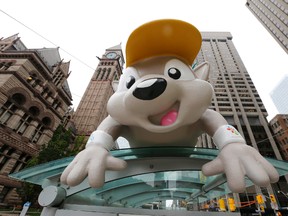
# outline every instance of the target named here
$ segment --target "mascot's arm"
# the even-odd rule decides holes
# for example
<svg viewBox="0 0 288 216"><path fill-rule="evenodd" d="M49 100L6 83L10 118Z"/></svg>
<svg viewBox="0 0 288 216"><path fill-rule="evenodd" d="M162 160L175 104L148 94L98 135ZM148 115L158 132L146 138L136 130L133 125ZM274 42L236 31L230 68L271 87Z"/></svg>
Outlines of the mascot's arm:
<svg viewBox="0 0 288 216"><path fill-rule="evenodd" d="M73 161L71 162L63 172L61 176L61 182L70 186L74 186L81 183L88 175L89 186L94 187L100 187L104 184L105 178L105 170L109 169L112 170L118 170L126 168L126 162L120 159L115 158L109 154L109 150L111 150L115 145L115 140L119 135L121 129L121 125L109 116L108 116L90 136L87 142L85 149L77 154Z"/></svg>
<svg viewBox="0 0 288 216"><path fill-rule="evenodd" d="M238 131L232 126L227 124L226 120L218 113L211 110L207 110L201 119L201 124L202 128L208 135L212 136L215 145L219 148L220 152L217 158L206 164L202 168L203 174L209 176L224 173L226 174L228 186L232 192L243 192L245 189L245 176L247 176L257 185L262 186L266 186L271 182L277 182L279 178L279 175L277 171L257 150L250 146L246 145L245 141Z"/></svg>

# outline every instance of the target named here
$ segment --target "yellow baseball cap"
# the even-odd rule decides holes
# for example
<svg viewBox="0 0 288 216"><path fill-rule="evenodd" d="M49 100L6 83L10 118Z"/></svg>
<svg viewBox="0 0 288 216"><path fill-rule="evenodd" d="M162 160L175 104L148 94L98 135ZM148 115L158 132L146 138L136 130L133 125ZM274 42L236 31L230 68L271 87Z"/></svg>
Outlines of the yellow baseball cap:
<svg viewBox="0 0 288 216"><path fill-rule="evenodd" d="M161 19L159 20L152 21L142 25L133 31L129 37L126 44L126 66L128 67L142 60L153 57L160 56L174 56L179 58L191 66L200 49L202 41L201 35L198 29L189 23L180 20L170 19Z"/></svg>

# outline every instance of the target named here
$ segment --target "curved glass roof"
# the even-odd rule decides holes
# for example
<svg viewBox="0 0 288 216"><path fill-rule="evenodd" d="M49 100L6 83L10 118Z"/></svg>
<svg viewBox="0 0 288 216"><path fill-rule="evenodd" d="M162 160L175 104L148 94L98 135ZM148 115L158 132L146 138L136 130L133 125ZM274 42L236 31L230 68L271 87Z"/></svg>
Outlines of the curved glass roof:
<svg viewBox="0 0 288 216"><path fill-rule="evenodd" d="M60 186L66 190L66 197L63 204L81 205L81 204L97 206L112 206L134 208L142 208L149 203L166 201L167 200L175 200L189 202L197 198L197 202L201 202L219 197L225 194L231 193L226 183L225 175L219 175L210 177L206 177L202 174L201 169L202 165L218 156L218 149L213 149L178 147L162 147L160 148L150 148L122 149L111 151L112 156L124 159L128 164L127 168L122 171L106 171L105 182L104 187L96 189L89 186L86 179L80 185L73 187L69 187L60 183L59 179L62 172L68 164L72 161L73 157L66 158L54 161L23 170L17 173L11 174L10 177L35 184L40 185L44 188L50 185ZM267 158L275 167L281 176L288 173L288 162ZM251 186L253 183L248 179L246 179L246 187Z"/></svg>

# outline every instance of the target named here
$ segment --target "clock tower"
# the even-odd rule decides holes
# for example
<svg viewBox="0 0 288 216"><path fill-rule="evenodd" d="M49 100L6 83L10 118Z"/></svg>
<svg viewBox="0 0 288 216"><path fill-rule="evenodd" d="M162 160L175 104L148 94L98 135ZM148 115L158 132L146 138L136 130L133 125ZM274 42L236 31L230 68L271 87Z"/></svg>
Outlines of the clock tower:
<svg viewBox="0 0 288 216"><path fill-rule="evenodd" d="M88 137L98 126L101 121L108 115L106 110L106 106L107 102L110 97L114 92L114 83L119 80L125 62L124 57L122 51L121 44L120 44L113 47L106 49L105 53L102 56L102 58L97 57L100 61L91 79L81 100L73 117L74 122L77 130L77 135L84 135Z"/></svg>

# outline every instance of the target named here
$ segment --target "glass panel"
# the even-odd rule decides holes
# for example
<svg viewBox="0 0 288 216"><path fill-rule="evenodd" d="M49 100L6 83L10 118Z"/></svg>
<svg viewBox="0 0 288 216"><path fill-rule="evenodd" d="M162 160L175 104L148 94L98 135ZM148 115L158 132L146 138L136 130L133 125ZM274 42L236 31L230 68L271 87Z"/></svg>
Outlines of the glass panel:
<svg viewBox="0 0 288 216"><path fill-rule="evenodd" d="M75 194L67 197L64 204L84 204L89 205L112 206L118 206L136 208L140 208L147 204L147 202L166 202L166 200L189 200L191 195L192 194L200 190L206 181L203 181L201 172L189 170L190 171L172 171L152 173L133 176L105 183L103 187L99 189L90 188ZM225 190L220 190L219 193L224 194Z"/></svg>

